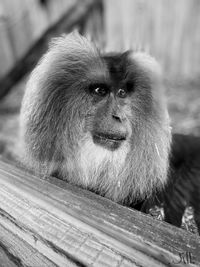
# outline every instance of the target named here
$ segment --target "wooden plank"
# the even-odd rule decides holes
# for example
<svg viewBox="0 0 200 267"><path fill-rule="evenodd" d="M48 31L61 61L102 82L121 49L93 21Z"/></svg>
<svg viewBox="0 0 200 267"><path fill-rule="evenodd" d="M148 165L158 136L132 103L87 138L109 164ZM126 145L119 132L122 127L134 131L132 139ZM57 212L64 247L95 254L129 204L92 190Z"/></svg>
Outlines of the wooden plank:
<svg viewBox="0 0 200 267"><path fill-rule="evenodd" d="M141 213L124 207L92 193L81 189L54 178L48 178L42 179L14 167L4 162L0 162L0 224L32 246L54 263L56 263L60 266L66 266L65 260L72 261L70 263L97 266L150 266L154 267L159 266L176 266L182 255L190 254L192 258L192 263L184 264L184 266L199 266L200 262L200 238L183 230L172 226Z"/></svg>
<svg viewBox="0 0 200 267"><path fill-rule="evenodd" d="M31 29L32 39L34 41L38 39L47 29L50 25L54 25L66 12L68 10L77 3L77 0L67 0L47 1L43 1L43 4L41 3L42 1L29 0L25 0L24 4L26 5L27 13L28 18Z"/></svg>
<svg viewBox="0 0 200 267"><path fill-rule="evenodd" d="M2 265L2 266L7 267L16 267L18 266L14 263L16 262L13 262L7 254L3 249L3 248L0 247L0 261Z"/></svg>
<svg viewBox="0 0 200 267"><path fill-rule="evenodd" d="M69 9L69 7L73 5L75 1L73 0L58 0L56 1L47 1L43 6L44 10L46 7L47 15L48 19L50 23L51 24L55 23L60 17L61 15L65 13L65 10ZM80 3L80 0L79 1Z"/></svg>
<svg viewBox="0 0 200 267"><path fill-rule="evenodd" d="M85 25L80 25L79 30L80 33L90 40L101 50L104 48L106 43L104 29L104 14L103 5L99 5L98 8L94 6L90 11L90 13L88 17L87 16L87 21L83 24Z"/></svg>
<svg viewBox="0 0 200 267"><path fill-rule="evenodd" d="M11 232L1 225L0 226L0 266L5 267L16 267L31 266L52 267L56 267L56 265L49 260L26 242L25 242L16 235Z"/></svg>
<svg viewBox="0 0 200 267"><path fill-rule="evenodd" d="M28 21L27 15L26 4L25 6L26 1L22 3L21 0L11 0L9 1L5 0L1 0L3 6L4 6L7 24L7 30L9 37L10 45L12 49L11 51L15 57L15 61L19 58L27 51L28 47L30 47L32 40L31 35L32 37L32 32L30 26L29 19Z"/></svg>
<svg viewBox="0 0 200 267"><path fill-rule="evenodd" d="M32 70L32 69L37 62L39 58L43 55L46 50L48 46L49 40L53 37L58 36L62 33L71 31L75 26L82 25L85 21L90 11L95 5L99 5L100 1L98 0L92 1L94 0L85 0L79 1L77 0L75 5L72 6L62 17L59 21L48 29L44 34L22 58L17 61L15 66L11 70L11 71L0 80L0 99L4 97L14 85L17 82L27 73Z"/></svg>
<svg viewBox="0 0 200 267"><path fill-rule="evenodd" d="M162 63L163 67L167 74L166 76L176 80L179 78L181 82L184 79L198 79L199 75L200 53L199 54L200 37L199 33L200 21L199 17L200 7L198 0L193 0L189 1L185 0L170 0L166 1L154 0L108 0L110 1L104 0L105 10L105 26L108 50L139 48L137 47L148 48L157 59Z"/></svg>
<svg viewBox="0 0 200 267"><path fill-rule="evenodd" d="M1 77L7 73L9 69L13 66L14 60L14 56L12 50L12 48L10 42L8 31L7 29L8 25L7 19L3 5L0 2L0 52L0 77Z"/></svg>

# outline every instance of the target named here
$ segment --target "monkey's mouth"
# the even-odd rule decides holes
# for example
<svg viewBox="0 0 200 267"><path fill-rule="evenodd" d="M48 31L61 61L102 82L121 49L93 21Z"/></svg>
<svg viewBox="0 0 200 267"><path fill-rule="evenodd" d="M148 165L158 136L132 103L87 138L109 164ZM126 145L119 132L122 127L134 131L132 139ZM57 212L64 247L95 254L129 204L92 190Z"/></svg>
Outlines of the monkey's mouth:
<svg viewBox="0 0 200 267"><path fill-rule="evenodd" d="M93 140L95 144L102 146L108 149L113 150L118 149L122 142L126 140L126 136L123 134L104 133L94 133L93 136Z"/></svg>

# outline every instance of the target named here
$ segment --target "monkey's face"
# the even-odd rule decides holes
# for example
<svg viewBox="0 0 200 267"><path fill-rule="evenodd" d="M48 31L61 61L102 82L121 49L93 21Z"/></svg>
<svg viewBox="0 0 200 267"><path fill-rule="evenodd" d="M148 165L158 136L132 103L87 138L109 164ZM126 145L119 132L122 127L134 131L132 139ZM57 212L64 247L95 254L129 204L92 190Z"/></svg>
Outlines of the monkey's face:
<svg viewBox="0 0 200 267"><path fill-rule="evenodd" d="M100 54L98 59L100 63L95 65L88 63L92 68L85 68L80 76L80 77L84 77L81 86L83 87L80 91L81 98L79 102L80 106L77 108L83 116L81 119L74 118L73 121L81 120L85 122L85 126L83 131L79 129L78 132L88 132L95 145L100 146L110 151L115 151L126 143L133 144L133 138L137 143L137 138L133 137L139 134L140 128L146 125L146 121L151 120L151 116L155 116L154 111L157 107L154 107L152 91L153 82L151 80L151 76L142 69L137 63L132 60L130 51L125 53L120 53L104 55L102 57Z"/></svg>
<svg viewBox="0 0 200 267"><path fill-rule="evenodd" d="M131 98L134 90L134 86L132 81L126 79L126 73L122 64L122 56L117 56L114 60L110 60L104 56L103 60L106 76L101 81L92 83L88 86L87 93L89 94L91 109L90 115L92 115L92 121L90 121L90 117L86 118L86 123L91 134L94 144L104 147L106 149L113 151L119 148L126 140L130 139L131 133L131 124L129 118L131 115Z"/></svg>
<svg viewBox="0 0 200 267"><path fill-rule="evenodd" d="M83 91L85 95L82 97L83 101L79 103L86 108L83 112L83 119L85 122L85 132L89 132L94 144L102 147L110 151L115 151L125 144L129 144L133 148L134 142L137 142L138 137L141 133L141 129L147 126L147 122L160 116L159 112L161 108L162 103L155 101L159 96L154 97L155 85L150 73L140 66L140 64L132 58L131 52L127 52L98 56L101 63L91 70L91 68L85 69L82 75L87 77L87 82ZM90 66L93 66L91 61Z"/></svg>

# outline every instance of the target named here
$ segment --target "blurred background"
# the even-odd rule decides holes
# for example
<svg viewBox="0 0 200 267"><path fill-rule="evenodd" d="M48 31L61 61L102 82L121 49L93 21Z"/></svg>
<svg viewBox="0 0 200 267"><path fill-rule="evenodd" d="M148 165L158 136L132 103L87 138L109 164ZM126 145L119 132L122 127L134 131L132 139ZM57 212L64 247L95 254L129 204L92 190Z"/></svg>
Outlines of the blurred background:
<svg viewBox="0 0 200 267"><path fill-rule="evenodd" d="M187 134L200 135L200 0L194 0L112 0L0 0L0 154L4 153L6 147L12 148L17 139L19 110L28 75L47 48L49 40L53 37L76 30L92 39L99 48L106 50L121 51L129 49L141 49L147 51L159 61L163 68L170 114L172 122L173 131Z"/></svg>
<svg viewBox="0 0 200 267"><path fill-rule="evenodd" d="M0 125L0 135L4 138L5 132L9 131L15 125L13 121L14 112L19 110L21 98L23 94L24 86L27 76L47 48L50 39L63 33L67 33L76 29L82 34L90 37L102 49L111 50L141 49L147 51L161 63L165 75L169 108L174 132L191 133L195 135L200 135L200 15L200 0L194 0L122 0L16 0L0 0Z"/></svg>

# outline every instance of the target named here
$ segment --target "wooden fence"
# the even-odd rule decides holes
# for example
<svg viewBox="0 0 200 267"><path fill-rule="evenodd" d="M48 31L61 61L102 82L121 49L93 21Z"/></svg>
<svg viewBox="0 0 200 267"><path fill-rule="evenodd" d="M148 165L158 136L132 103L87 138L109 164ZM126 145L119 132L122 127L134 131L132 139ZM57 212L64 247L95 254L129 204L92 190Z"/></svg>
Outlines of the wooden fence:
<svg viewBox="0 0 200 267"><path fill-rule="evenodd" d="M106 17L105 18L107 46L108 49L140 48L141 47L150 51L162 64L168 76L172 78L183 78L188 79L199 77L200 73L200 0L140 0L104 0Z"/></svg>
<svg viewBox="0 0 200 267"><path fill-rule="evenodd" d="M200 1L198 0L130 0L102 0L104 4L104 22L105 37L101 36L103 40L99 38L100 45L105 42L108 50L136 48L141 47L148 50L161 62L169 78L176 78L193 79L199 77L200 73ZM26 53L30 47L44 32L48 27L54 23L76 2L84 2L80 0L18 0L0 0L0 77L2 77L11 69L18 59ZM96 13L90 21L90 27L94 28L91 34L95 35L95 24L97 20L94 19Z"/></svg>
<svg viewBox="0 0 200 267"><path fill-rule="evenodd" d="M57 21L66 11L70 9L77 0L58 0L54 1L50 0L43 1L35 0L0 0L0 76L2 76L8 72L18 59L22 57L27 51L30 47L44 32L49 27Z"/></svg>
<svg viewBox="0 0 200 267"><path fill-rule="evenodd" d="M24 38L18 39L21 44L18 48L18 42L8 38L2 39L8 43L3 42L3 50L0 54L3 58L0 62L0 67L4 73L0 73L0 99L4 97L15 84L22 79L24 75L31 71L42 55L44 54L48 47L49 42L53 37L57 37L64 33L68 33L74 30L78 30L83 35L91 37L94 41L102 46L104 41L103 35L104 29L103 31L102 14L102 0L74 0L69 2L65 9L56 16L53 21L49 20L42 29L42 24L39 25L40 32L37 28L38 33L34 39L31 31L30 36L26 35L22 24L21 27L22 33L25 34ZM45 6L46 12L51 14L48 4L51 0L42 1L42 3L46 2ZM37 22L37 13L33 16ZM60 0L56 3L58 6ZM6 60L7 57L12 60ZM26 37L28 41L26 44ZM21 49L22 45L24 49ZM5 62L7 63L5 68ZM35 25L36 28L37 23Z"/></svg>

